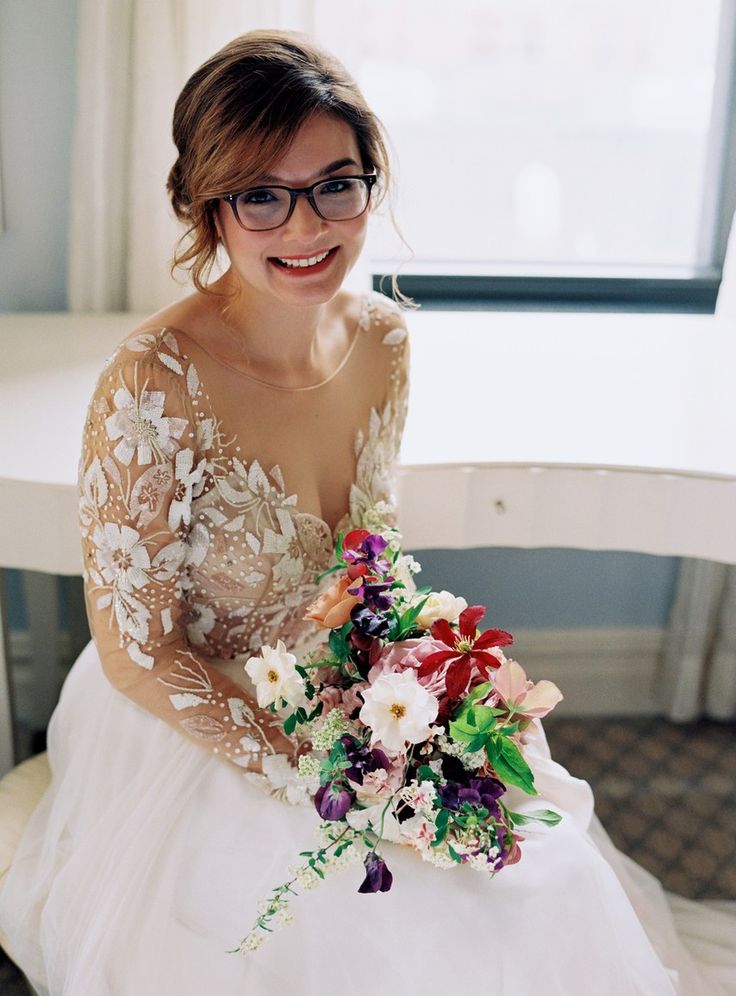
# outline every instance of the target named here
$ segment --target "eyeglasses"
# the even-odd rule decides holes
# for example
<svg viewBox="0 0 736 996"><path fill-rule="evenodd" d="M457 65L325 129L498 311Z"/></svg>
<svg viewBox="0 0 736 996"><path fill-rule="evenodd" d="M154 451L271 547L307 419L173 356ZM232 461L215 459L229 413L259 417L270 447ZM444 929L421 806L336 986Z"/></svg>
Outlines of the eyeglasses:
<svg viewBox="0 0 736 996"><path fill-rule="evenodd" d="M367 209L372 189L377 180L376 174L343 176L321 181L304 188L293 188L279 185L250 188L242 193L227 195L221 199L229 203L237 221L242 228L253 231L266 231L279 227L287 222L292 215L298 196L304 195L317 215L326 221L346 221L359 217Z"/></svg>

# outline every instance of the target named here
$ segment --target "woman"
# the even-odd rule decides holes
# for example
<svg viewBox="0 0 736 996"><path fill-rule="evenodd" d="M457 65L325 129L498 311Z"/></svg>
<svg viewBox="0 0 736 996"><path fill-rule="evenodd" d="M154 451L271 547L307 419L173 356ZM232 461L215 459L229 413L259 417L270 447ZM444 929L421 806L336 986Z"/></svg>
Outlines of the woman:
<svg viewBox="0 0 736 996"><path fill-rule="evenodd" d="M101 375L88 415L79 477L88 613L95 639L72 668L48 731L53 783L31 821L0 900L0 923L20 964L41 994L343 993L437 993L471 984L477 992L500 994L712 994L720 990L715 975L696 965L676 933L659 885L614 849L593 817L591 790L551 761L540 726L533 761L539 794L564 816L558 828L528 834L522 861L490 881L465 867L441 874L407 851L387 845L397 884L378 899L359 895L349 875L333 877L297 906L297 924L248 957L226 953L250 927L257 906L311 840L318 818L312 807L285 804L300 746L277 729L273 714L259 710L242 663L261 646L281 639L300 655L317 645L303 614L320 590L313 581L328 564L337 531L391 521L395 514L390 472L398 451L407 399L408 344L401 310L379 295L355 296L340 289L363 246L368 217L390 180L379 124L342 66L299 35L257 31L232 42L192 75L177 103L173 131L179 155L168 180L174 210L189 227L190 242L177 261L191 267L196 293L151 317L121 344ZM219 245L230 262L223 276L207 281ZM714 917L706 929L726 931L727 922Z"/></svg>

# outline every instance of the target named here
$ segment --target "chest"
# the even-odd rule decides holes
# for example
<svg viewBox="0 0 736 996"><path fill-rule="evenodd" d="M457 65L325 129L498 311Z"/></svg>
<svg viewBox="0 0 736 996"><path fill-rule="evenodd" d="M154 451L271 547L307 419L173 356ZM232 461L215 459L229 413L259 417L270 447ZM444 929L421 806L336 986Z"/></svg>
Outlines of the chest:
<svg viewBox="0 0 736 996"><path fill-rule="evenodd" d="M261 385L215 363L207 356L197 358L206 402L197 416L211 416L213 427L210 456L215 470L241 467L240 475L257 465L265 476L258 475L258 486L264 493L271 489L279 500L293 499L295 509L327 524L331 533L349 511L351 493L361 472L361 457L372 435L372 450L389 442L379 425L388 399L388 371L381 362L363 363L359 354L350 368L320 387L312 390L284 391Z"/></svg>

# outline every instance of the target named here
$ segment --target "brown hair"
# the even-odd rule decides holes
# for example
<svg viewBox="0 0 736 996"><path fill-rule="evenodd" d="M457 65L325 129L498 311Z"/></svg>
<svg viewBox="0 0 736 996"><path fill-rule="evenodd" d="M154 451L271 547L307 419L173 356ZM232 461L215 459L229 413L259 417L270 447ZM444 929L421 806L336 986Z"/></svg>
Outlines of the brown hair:
<svg viewBox="0 0 736 996"><path fill-rule="evenodd" d="M216 258L218 242L214 213L218 198L246 188L272 169L305 121L317 112L332 114L348 123L354 131L365 171L378 173L376 205L384 198L391 180L386 144L381 123L369 107L355 82L337 59L300 33L259 29L232 40L193 73L176 101L173 122L173 138L179 154L169 174L167 187L176 216L188 226L174 253L172 271L178 267L189 268L195 288L204 293L213 293L206 282Z"/></svg>

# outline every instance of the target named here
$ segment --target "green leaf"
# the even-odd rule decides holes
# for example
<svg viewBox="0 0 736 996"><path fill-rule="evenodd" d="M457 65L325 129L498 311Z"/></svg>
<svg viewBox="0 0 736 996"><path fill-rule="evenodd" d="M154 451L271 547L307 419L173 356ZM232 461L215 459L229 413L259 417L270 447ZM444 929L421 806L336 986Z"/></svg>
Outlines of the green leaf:
<svg viewBox="0 0 736 996"><path fill-rule="evenodd" d="M440 775L427 765L420 765L417 771L417 777L419 781L425 781L440 782Z"/></svg>
<svg viewBox="0 0 736 996"><path fill-rule="evenodd" d="M457 741L465 742L474 738L478 735L478 730L473 720L473 714L470 712L460 719L450 721L450 734L451 738Z"/></svg>
<svg viewBox="0 0 736 996"><path fill-rule="evenodd" d="M462 860L460 856L452 847L452 846L448 844L448 852L451 858L458 863L462 863Z"/></svg>
<svg viewBox="0 0 736 996"><path fill-rule="evenodd" d="M531 770L513 741L499 735L489 737L486 749L488 758L502 782L521 788L528 795L537 795Z"/></svg>
<svg viewBox="0 0 736 996"><path fill-rule="evenodd" d="M510 814L514 819L514 825L522 826L530 822L540 822L550 826L555 826L561 822L562 818L561 814L548 809L531 811L524 814L515 813Z"/></svg>
<svg viewBox="0 0 736 996"><path fill-rule="evenodd" d="M463 701L460 707L461 711L471 706L485 696L492 690L493 686L491 682L485 682L472 689L468 696Z"/></svg>
<svg viewBox="0 0 736 996"><path fill-rule="evenodd" d="M491 708L483 705L476 705L470 708L472 708L474 722L478 730L485 733L493 729L496 723L496 718Z"/></svg>
<svg viewBox="0 0 736 996"><path fill-rule="evenodd" d="M437 829L434 840L432 841L431 846L435 848L441 845L441 844L445 839L447 835L447 826Z"/></svg>
<svg viewBox="0 0 736 996"><path fill-rule="evenodd" d="M291 735L294 731L297 723L297 714L293 713L285 719L283 726L285 732L287 736Z"/></svg>
<svg viewBox="0 0 736 996"><path fill-rule="evenodd" d="M464 753L468 754L472 754L483 749L485 746L487 739L487 733L484 732L473 738L466 741L466 748Z"/></svg>
<svg viewBox="0 0 736 996"><path fill-rule="evenodd" d="M448 824L450 816L450 812L445 809L440 809L435 819L435 824L438 830L441 830L446 828Z"/></svg>
<svg viewBox="0 0 736 996"><path fill-rule="evenodd" d="M400 620L402 628L408 628L413 625L421 611L427 601L429 596L427 596L419 602L407 609L402 615Z"/></svg>

